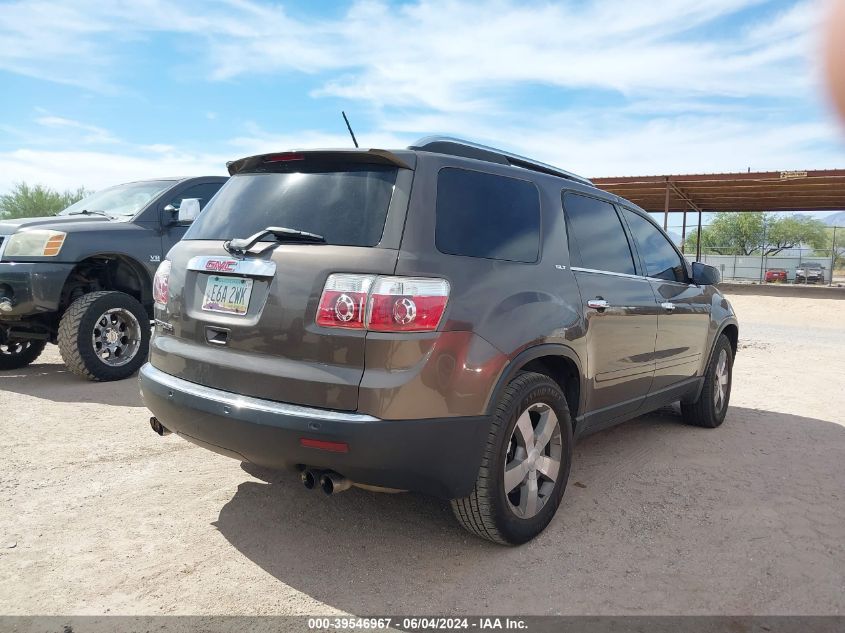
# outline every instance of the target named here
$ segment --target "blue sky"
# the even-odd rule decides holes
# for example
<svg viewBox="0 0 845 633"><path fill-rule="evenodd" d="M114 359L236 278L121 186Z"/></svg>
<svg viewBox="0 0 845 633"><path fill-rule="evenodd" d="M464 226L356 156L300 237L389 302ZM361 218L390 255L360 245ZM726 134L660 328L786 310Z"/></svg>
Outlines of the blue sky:
<svg viewBox="0 0 845 633"><path fill-rule="evenodd" d="M512 2L264 2L255 0L98 2L78 1L0 2L0 192L21 179L57 187L100 187L131 179L224 172L226 161L251 153L289 148L350 145L339 111L345 109L363 146L398 147L427 134L451 134L510 149L591 176L845 167L844 131L834 118L821 85L816 32L824 6L812 1L727 0Z"/></svg>

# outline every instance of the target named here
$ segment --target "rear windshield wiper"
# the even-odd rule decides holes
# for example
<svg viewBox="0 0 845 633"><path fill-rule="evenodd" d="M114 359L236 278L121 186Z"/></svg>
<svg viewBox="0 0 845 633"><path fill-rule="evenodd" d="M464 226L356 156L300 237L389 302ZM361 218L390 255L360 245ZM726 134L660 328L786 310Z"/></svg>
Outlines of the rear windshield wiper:
<svg viewBox="0 0 845 633"><path fill-rule="evenodd" d="M245 253L266 237L272 235L278 243L291 242L298 242L323 244L327 242L324 237L320 235L308 232L282 227L269 227L249 237L232 239L224 242L223 246L229 253Z"/></svg>
<svg viewBox="0 0 845 633"><path fill-rule="evenodd" d="M112 217L104 211L97 210L93 210L83 209L83 210L66 214L67 215L100 215L106 217Z"/></svg>

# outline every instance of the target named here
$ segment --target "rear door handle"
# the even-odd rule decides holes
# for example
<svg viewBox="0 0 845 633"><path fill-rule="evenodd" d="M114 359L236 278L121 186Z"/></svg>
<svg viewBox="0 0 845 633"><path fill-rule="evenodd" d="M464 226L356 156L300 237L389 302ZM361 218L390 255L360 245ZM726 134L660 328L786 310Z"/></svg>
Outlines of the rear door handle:
<svg viewBox="0 0 845 633"><path fill-rule="evenodd" d="M602 311L610 307L609 302L601 298L595 298L587 301L587 307L601 311Z"/></svg>
<svg viewBox="0 0 845 633"><path fill-rule="evenodd" d="M663 309L669 312L673 312L674 311L676 307L674 303L668 302L664 302L660 304Z"/></svg>

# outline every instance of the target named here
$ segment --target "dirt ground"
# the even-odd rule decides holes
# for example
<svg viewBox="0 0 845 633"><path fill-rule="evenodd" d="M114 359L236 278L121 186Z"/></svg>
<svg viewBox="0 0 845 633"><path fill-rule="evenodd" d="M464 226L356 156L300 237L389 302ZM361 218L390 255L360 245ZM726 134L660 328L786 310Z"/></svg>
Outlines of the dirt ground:
<svg viewBox="0 0 845 633"><path fill-rule="evenodd" d="M502 548L471 537L456 525L446 504L413 494L383 495L355 490L330 498L304 489L293 476L248 468L171 436L160 439L150 430L135 379L109 384L87 384L66 372L54 346L32 368L0 375L0 614L299 614L348 612L358 614L845 614L845 301L747 296L731 297L740 319L741 337L730 410L722 428L710 431L681 425L676 411L665 409L588 438L577 445L571 479L561 510L545 533L523 548Z"/></svg>

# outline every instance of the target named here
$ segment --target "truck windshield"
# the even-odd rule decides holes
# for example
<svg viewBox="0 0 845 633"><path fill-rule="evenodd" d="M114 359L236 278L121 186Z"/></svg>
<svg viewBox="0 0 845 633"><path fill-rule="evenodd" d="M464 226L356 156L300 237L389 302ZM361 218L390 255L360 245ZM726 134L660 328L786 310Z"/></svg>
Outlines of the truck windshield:
<svg viewBox="0 0 845 633"><path fill-rule="evenodd" d="M397 168L372 165L352 165L341 169L294 172L245 173L233 176L206 207L185 235L184 239L205 240L227 240L251 235L271 226L279 226L324 236L327 244L357 246L375 246L381 239L397 173Z"/></svg>
<svg viewBox="0 0 845 633"><path fill-rule="evenodd" d="M82 214L86 212L93 214L103 214L113 217L127 218L135 215L154 198L173 185L175 181L145 181L119 185L99 191L79 201L60 212L60 216Z"/></svg>

